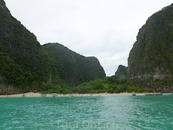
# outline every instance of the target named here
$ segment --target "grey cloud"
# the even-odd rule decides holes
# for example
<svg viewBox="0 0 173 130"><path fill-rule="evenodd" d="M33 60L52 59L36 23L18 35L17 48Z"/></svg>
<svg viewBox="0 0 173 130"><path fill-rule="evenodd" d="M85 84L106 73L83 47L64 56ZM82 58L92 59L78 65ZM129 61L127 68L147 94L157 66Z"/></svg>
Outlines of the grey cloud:
<svg viewBox="0 0 173 130"><path fill-rule="evenodd" d="M75 51L80 54L87 56L96 56L105 70L107 75L109 76L114 74L119 64L127 65L127 60L129 52L132 46L136 39L136 36L140 27L144 24L148 17L157 11L166 6L171 4L173 0L147 0L143 1L135 0L5 0L6 3L13 16L17 18L27 28L37 36L38 41L42 44L50 42L58 42L66 46L70 49Z"/></svg>

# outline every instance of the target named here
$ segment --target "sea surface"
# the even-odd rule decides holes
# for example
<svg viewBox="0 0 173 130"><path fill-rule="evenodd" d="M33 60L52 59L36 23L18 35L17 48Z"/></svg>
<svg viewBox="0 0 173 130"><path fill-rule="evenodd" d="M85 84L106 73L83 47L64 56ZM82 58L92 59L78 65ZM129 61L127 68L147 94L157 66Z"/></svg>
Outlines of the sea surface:
<svg viewBox="0 0 173 130"><path fill-rule="evenodd" d="M21 98L0 98L0 130L173 130L173 95L164 95L162 96L100 96L96 97L92 96L88 97L53 97Z"/></svg>

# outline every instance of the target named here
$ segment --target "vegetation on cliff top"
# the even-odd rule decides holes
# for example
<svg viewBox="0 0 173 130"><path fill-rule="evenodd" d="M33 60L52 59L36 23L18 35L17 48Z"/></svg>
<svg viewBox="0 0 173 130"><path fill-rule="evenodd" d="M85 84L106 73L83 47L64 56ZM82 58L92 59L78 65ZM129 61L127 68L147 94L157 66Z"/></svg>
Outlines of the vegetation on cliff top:
<svg viewBox="0 0 173 130"><path fill-rule="evenodd" d="M115 93L124 92L165 91L170 91L173 87L173 45L173 4L156 13L149 18L144 26L140 29L135 43L129 55L128 62L128 70L125 66L120 66L115 76L109 77L105 77L105 72L96 57L85 57L70 50L62 45L57 43L51 44L51 43L41 46L34 35L28 30L17 20L12 16L6 7L4 1L0 0L0 77L0 89L3 86L12 86L20 88L20 92L37 90L42 92L49 93L57 92L58 93L68 93L72 92L83 93L97 93L104 92ZM8 87L5 89L1 89L0 94L4 94L8 91ZM130 80L126 79L126 68L128 71L128 77Z"/></svg>
<svg viewBox="0 0 173 130"><path fill-rule="evenodd" d="M98 60L94 57L85 57L74 52L70 50L62 45L58 43L51 43L43 45L43 49L47 51L50 56L53 60L53 62L56 68L61 79L67 83L71 86L76 86L83 82L98 79L105 77L105 73L103 69Z"/></svg>
<svg viewBox="0 0 173 130"><path fill-rule="evenodd" d="M137 37L137 41L135 42L131 51L130 52L128 60L128 75L132 86L138 85L155 88L156 80L161 80L166 82L167 79L172 82L173 72L173 60L172 62L173 56L173 24L172 26L173 20L173 4L169 6L164 8L160 11L157 12L150 17L148 19L145 25L140 29ZM171 86L173 85L171 84L162 84L162 88L166 89Z"/></svg>
<svg viewBox="0 0 173 130"><path fill-rule="evenodd" d="M43 50L42 50L41 46L34 35L29 31L18 21L12 16L4 4L4 8L3 9L1 5L0 12L0 40L1 64L1 68L0 73L3 81L6 86L10 85L25 89L25 87L29 88L38 87L42 84L42 82L47 80L49 75L49 68L51 67L50 63L50 59L47 53Z"/></svg>
<svg viewBox="0 0 173 130"><path fill-rule="evenodd" d="M18 88L22 91L44 90L44 87L52 85L59 87L57 85L61 86L62 89L70 87L75 86L83 82L105 77L105 73L98 60L94 57L85 57L71 51L63 46L59 44L49 44L42 46L40 44L37 40L34 34L33 34L28 30L17 20L12 16L6 6L4 1L0 0L0 5L1 3L0 10L0 93L7 93L8 90L8 86L12 86Z"/></svg>

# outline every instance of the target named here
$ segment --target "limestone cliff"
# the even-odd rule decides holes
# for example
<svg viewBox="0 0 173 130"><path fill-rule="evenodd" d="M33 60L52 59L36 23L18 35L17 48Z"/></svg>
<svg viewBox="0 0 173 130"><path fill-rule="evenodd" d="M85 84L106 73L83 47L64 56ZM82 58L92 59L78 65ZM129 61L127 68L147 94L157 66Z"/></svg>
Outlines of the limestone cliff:
<svg viewBox="0 0 173 130"><path fill-rule="evenodd" d="M10 12L7 8L4 1L0 0L0 94L8 94L37 90L44 87L43 84L55 85L56 84L60 85L63 90L63 86L67 87L66 82L70 86L74 86L79 84L79 83L104 77L105 75L103 68L100 66L99 61L95 58L86 58L77 54L78 53L73 53L69 49L66 50L59 46L60 48L59 50L55 50L54 53L59 55L53 55L50 51L46 49L47 45L41 46L37 40L35 35L28 30L16 19L12 16ZM50 48L53 50L55 48ZM65 51L61 51L61 49Z"/></svg>
<svg viewBox="0 0 173 130"><path fill-rule="evenodd" d="M128 78L132 81L132 85L140 85L150 87L158 87L167 89L172 87L172 83L171 83L173 75L173 60L172 62L173 56L173 4L169 5L171 6L166 7L152 15L146 22L139 31L137 38L137 40L134 44L133 47L130 52L128 60ZM166 83L162 83L165 82L162 80L167 80Z"/></svg>
<svg viewBox="0 0 173 130"><path fill-rule="evenodd" d="M74 86L78 85L83 82L84 82L101 78L105 77L105 73L97 58L93 57L87 57L80 55L64 46L58 43L51 43L43 45L43 49L47 51L50 56L54 58L53 61L54 59L55 68L56 66L59 75L61 79L72 86Z"/></svg>
<svg viewBox="0 0 173 130"><path fill-rule="evenodd" d="M119 65L117 71L116 70L115 74L118 78L122 79L126 78L127 69L128 68L122 65Z"/></svg>
<svg viewBox="0 0 173 130"><path fill-rule="evenodd" d="M40 44L37 40L34 34L33 34L28 30L17 20L12 16L10 12L7 8L4 1L0 0L0 59L0 72L1 80L0 89L5 87L5 85L8 89L10 85L11 86L15 88L15 86L22 91L22 90L26 90L26 88L30 88L31 90L35 88L39 87L42 82L47 82L49 79L50 65L45 61L49 61L49 59L47 53L43 50L41 45ZM15 92L14 90L12 93Z"/></svg>

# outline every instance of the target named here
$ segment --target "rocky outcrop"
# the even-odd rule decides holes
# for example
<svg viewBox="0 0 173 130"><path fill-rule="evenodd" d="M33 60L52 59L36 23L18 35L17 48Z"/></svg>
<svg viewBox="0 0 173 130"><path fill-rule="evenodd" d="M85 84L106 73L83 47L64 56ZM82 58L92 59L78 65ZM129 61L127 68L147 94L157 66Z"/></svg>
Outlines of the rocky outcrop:
<svg viewBox="0 0 173 130"><path fill-rule="evenodd" d="M51 43L43 45L43 49L49 53L50 57L53 57L53 61L56 68L59 74L60 78L71 86L76 86L83 82L103 78L105 77L105 73L97 58L95 57L87 57L80 55L64 46L58 43Z"/></svg>
<svg viewBox="0 0 173 130"><path fill-rule="evenodd" d="M127 68L126 66L120 65L119 64L117 71L116 70L115 74L118 78L122 79L126 78Z"/></svg>
<svg viewBox="0 0 173 130"><path fill-rule="evenodd" d="M25 91L21 89L23 88L19 88L12 86L14 85L7 85L4 81L3 77L1 75L0 78L0 94L6 95L4 94L8 95L9 94L16 94L24 92Z"/></svg>
<svg viewBox="0 0 173 130"><path fill-rule="evenodd" d="M150 87L159 86L163 88L168 86L172 86L172 83L171 83L173 75L173 60L172 62L173 56L173 4L169 6L168 6L157 12L150 17L149 17L144 26L140 29L137 37L137 41L134 43L133 47L130 52L128 60L128 78L132 81L132 85L138 85ZM157 81L159 80L169 79L170 83L166 85L158 83L162 81Z"/></svg>
<svg viewBox="0 0 173 130"><path fill-rule="evenodd" d="M1 12L5 13L7 17L11 17L11 16L10 12L6 6L5 2L3 1L5 0L0 0L0 12Z"/></svg>

